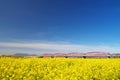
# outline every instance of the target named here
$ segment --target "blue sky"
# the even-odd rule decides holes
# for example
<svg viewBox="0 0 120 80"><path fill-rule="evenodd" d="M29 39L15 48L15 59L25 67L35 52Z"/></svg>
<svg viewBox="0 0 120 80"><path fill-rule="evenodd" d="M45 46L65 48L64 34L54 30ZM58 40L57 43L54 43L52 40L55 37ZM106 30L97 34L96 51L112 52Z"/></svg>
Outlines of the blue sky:
<svg viewBox="0 0 120 80"><path fill-rule="evenodd" d="M0 53L3 54L26 53L34 53L38 54L44 52L64 52L77 51L81 52L94 51L99 51L116 52L120 52L119 47L120 49L120 36L119 38L120 30L120 4L119 6L120 1L116 0L63 0L0 0ZM53 48L54 46L58 49ZM68 48L67 50L65 49Z"/></svg>

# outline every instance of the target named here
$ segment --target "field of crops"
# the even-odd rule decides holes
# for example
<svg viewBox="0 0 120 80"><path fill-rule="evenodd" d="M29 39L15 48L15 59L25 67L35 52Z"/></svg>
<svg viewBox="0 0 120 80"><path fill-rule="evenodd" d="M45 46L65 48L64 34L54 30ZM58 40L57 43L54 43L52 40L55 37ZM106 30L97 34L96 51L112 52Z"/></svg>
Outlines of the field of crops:
<svg viewBox="0 0 120 80"><path fill-rule="evenodd" d="M18 58L20 59L12 58L0 58L0 80L120 80L120 59L107 59L109 58L103 59L91 59L73 58Z"/></svg>

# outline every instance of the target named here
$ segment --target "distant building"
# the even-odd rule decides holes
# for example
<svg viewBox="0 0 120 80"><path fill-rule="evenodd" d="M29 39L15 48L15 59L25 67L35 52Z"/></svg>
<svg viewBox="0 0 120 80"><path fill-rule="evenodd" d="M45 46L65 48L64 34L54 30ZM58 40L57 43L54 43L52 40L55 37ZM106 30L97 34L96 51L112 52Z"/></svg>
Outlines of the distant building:
<svg viewBox="0 0 120 80"><path fill-rule="evenodd" d="M112 58L120 58L120 53L113 53L115 54L111 54Z"/></svg>
<svg viewBox="0 0 120 80"><path fill-rule="evenodd" d="M97 57L95 58L99 57L98 58L104 57L102 58L107 57L111 57L110 53L106 52L88 52L84 54L84 56L89 57Z"/></svg>

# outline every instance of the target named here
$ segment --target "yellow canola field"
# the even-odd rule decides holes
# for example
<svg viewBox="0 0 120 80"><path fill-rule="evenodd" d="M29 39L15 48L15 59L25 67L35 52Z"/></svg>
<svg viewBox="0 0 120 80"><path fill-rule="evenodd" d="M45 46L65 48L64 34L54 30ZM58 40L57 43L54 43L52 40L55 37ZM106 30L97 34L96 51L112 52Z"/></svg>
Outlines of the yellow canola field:
<svg viewBox="0 0 120 80"><path fill-rule="evenodd" d="M109 58L103 59L92 59L74 58L16 58L0 58L0 80L120 80L120 59L107 59Z"/></svg>

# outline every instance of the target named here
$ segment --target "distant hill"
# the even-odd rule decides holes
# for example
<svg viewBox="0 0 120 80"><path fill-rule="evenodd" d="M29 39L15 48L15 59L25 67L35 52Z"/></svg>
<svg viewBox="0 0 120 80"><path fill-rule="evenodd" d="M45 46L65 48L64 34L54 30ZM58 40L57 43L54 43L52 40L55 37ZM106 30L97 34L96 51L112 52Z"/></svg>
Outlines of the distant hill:
<svg viewBox="0 0 120 80"><path fill-rule="evenodd" d="M23 53L16 53L13 55L18 56L38 56L34 54Z"/></svg>

